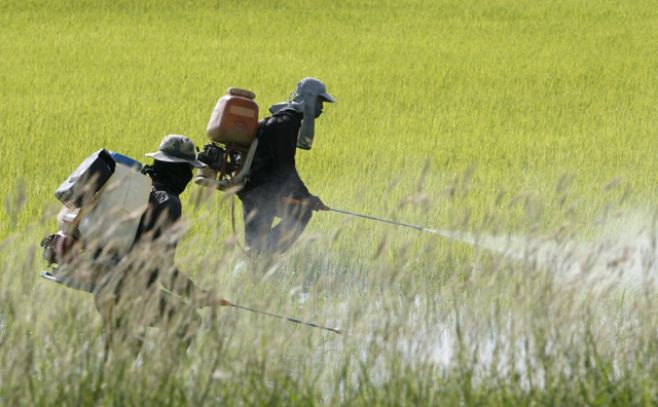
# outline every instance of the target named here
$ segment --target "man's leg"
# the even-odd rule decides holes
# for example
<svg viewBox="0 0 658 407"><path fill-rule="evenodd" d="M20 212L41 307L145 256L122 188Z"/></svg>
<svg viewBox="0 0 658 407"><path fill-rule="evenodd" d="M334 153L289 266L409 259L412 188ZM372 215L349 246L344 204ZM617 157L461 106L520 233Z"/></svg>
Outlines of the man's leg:
<svg viewBox="0 0 658 407"><path fill-rule="evenodd" d="M102 318L103 324L104 360L107 361L111 348L120 353L127 354L133 357L137 357L142 347L143 343L144 330L140 328L132 314L132 307L125 303L130 302L124 298L120 302L118 296L106 293L95 293L95 305Z"/></svg>
<svg viewBox="0 0 658 407"><path fill-rule="evenodd" d="M268 242L268 236L270 233L276 210L274 205L267 203L261 199L252 199L249 197L240 197L243 205L243 210L245 233L245 239L246 245L257 253L260 253L269 251Z"/></svg>
<svg viewBox="0 0 658 407"><path fill-rule="evenodd" d="M279 210L281 221L270 231L268 239L268 246L271 251L283 252L289 249L304 231L312 216L312 211L308 206L300 205L288 205L282 206Z"/></svg>
<svg viewBox="0 0 658 407"><path fill-rule="evenodd" d="M183 351L189 347L201 324L201 319L196 308L186 303L180 299L164 291L158 291L159 298L160 324L167 332L175 337Z"/></svg>

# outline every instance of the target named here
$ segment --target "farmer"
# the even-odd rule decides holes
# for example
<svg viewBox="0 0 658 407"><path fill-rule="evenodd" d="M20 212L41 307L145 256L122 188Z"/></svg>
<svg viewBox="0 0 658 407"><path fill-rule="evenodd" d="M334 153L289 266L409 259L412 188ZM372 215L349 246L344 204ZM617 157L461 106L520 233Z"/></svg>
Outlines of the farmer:
<svg viewBox="0 0 658 407"><path fill-rule="evenodd" d="M199 288L174 266L174 257L179 230L177 221L181 218L182 207L179 196L193 177L193 167L200 168L205 165L196 159L194 143L188 138L178 135L169 135L163 139L157 152L146 154L154 159L154 165L145 167L142 171L152 179L152 187L146 212L142 216L133 248L127 256L106 272L95 292L95 302L104 322L106 346L110 346L112 342L123 341L130 345L133 351L140 351L145 327L156 325L169 329L187 346L198 324L198 318L194 306L221 305L223 300L215 297L208 292ZM185 304L179 297L185 297L191 301L191 305ZM161 286L170 292L163 291Z"/></svg>
<svg viewBox="0 0 658 407"><path fill-rule="evenodd" d="M328 209L319 197L312 195L305 186L295 167L295 158L296 148L311 150L314 134L314 121L322 114L324 102L335 103L335 99L326 91L326 87L320 80L313 78L304 78L298 84L290 100L270 107L271 116L263 120L259 125L258 145L248 181L238 195L243 205L246 243L250 251L256 254L284 252L297 240L310 220L313 211ZM280 218L280 222L272 228L274 217Z"/></svg>

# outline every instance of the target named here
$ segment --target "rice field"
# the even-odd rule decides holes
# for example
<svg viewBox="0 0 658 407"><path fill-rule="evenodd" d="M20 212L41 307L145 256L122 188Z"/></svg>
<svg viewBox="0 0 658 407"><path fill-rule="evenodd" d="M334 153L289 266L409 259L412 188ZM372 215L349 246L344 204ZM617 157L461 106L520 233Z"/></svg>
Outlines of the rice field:
<svg viewBox="0 0 658 407"><path fill-rule="evenodd" d="M284 1L24 1L4 0L0 5L0 136L2 195L0 236L0 405L630 405L658 405L658 223L656 201L658 194L658 9L653 1L615 2L595 0L539 2L531 1ZM85 157L102 146L148 163L144 153L154 151L165 134L186 134L200 146L206 143L205 128L215 102L231 85L254 90L263 118L268 106L286 99L300 78L318 76L339 103L325 106L312 151L297 150L297 167L309 190L331 207L439 229L438 235L330 213L317 213L293 250L271 261L247 262L236 241L242 241L240 204L235 202L236 229L232 228L231 197L190 185L182 197L187 230L177 252L177 264L199 284L238 304L342 329L341 335L231 308L201 309L201 324L189 348L181 351L164 330L150 329L140 359L118 347L104 360L101 322L91 296L38 278L45 266L38 243L45 234L54 232L59 205L52 192Z"/></svg>

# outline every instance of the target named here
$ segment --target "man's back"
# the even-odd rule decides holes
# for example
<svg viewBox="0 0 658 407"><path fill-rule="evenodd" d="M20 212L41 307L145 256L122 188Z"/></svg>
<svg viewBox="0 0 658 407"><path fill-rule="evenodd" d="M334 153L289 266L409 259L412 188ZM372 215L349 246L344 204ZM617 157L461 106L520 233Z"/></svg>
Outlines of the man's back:
<svg viewBox="0 0 658 407"><path fill-rule="evenodd" d="M280 196L289 195L301 198L307 197L309 193L297 172L295 165L295 157L298 131L301 125L302 114L294 111L287 110L278 113L264 120L260 124L258 140L259 143L248 181L241 194L248 194L252 191L269 195L274 194Z"/></svg>
<svg viewBox="0 0 658 407"><path fill-rule="evenodd" d="M163 232L174 224L182 216L182 208L179 196L168 191L162 184L154 183L149 197L149 201L147 209L141 219L135 240L137 241L145 235L150 234L149 238L154 240L159 238Z"/></svg>

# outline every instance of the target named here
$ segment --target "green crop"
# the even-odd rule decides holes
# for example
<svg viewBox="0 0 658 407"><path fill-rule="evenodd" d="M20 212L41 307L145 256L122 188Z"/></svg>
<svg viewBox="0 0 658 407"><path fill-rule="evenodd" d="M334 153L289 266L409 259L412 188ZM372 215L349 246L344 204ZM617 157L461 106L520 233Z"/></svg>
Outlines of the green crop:
<svg viewBox="0 0 658 407"><path fill-rule="evenodd" d="M0 228L0 405L98 404L103 405L175 404L328 405L654 405L658 403L658 341L656 306L656 206L658 166L658 8L654 2L486 0L312 1L24 1L4 0L0 5L0 175L3 204ZM217 99L232 85L253 90L264 118L270 105L286 99L301 77L319 77L339 103L327 106L317 123L313 151L297 151L297 166L310 191L332 207L453 231L457 241L330 213L318 213L293 251L271 262L250 263L238 274L234 266L244 258L234 239L242 240L240 204L236 202L234 232L230 197L191 185L182 197L188 230L177 253L178 264L200 284L238 303L345 329L342 337L229 309L203 310L203 325L188 352L179 352L162 331L150 331L142 367L133 367L134 356L117 351L104 363L100 322L91 297L38 279L44 265L38 244L43 235L55 232L58 204L52 192L85 157L102 146L148 163L144 153L154 151L165 134L186 134L200 147L206 142L205 127Z"/></svg>

